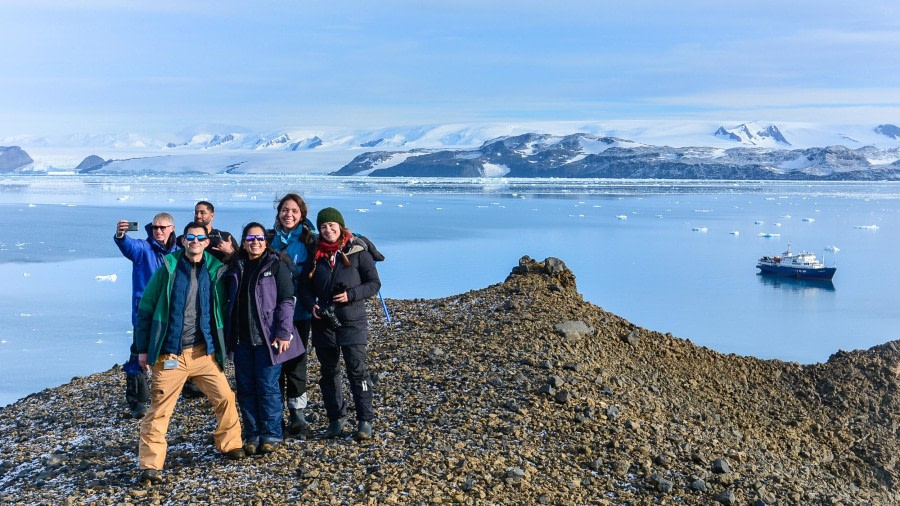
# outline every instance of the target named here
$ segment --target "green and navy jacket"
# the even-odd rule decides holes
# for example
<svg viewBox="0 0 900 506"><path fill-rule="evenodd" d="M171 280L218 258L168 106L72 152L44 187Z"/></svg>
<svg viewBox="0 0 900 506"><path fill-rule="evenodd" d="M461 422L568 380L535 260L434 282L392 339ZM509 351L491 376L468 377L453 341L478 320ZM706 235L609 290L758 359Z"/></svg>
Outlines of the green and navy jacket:
<svg viewBox="0 0 900 506"><path fill-rule="evenodd" d="M134 339L138 353L147 353L147 361L151 366L156 363L161 353L169 331L173 288L175 282L177 265L184 254L183 249L164 256L162 266L154 272L146 287L139 304ZM210 332L215 349L215 359L224 370L225 364L224 316L227 300L224 275L228 267L205 250L202 256L210 279Z"/></svg>

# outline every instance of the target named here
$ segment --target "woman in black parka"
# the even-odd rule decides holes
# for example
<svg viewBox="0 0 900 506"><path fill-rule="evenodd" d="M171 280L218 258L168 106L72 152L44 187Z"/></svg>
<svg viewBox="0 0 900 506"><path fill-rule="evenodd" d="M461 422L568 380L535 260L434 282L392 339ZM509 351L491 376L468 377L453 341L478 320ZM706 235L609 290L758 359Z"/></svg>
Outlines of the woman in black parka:
<svg viewBox="0 0 900 506"><path fill-rule="evenodd" d="M374 261L363 240L354 237L346 227L341 213L333 208L324 208L317 215L318 240L315 254L308 259L309 265L303 271L308 272L302 292L302 303L312 314L312 340L321 368L320 385L329 423L324 437L335 438L342 434L348 407L343 397L339 367L339 356L343 357L355 407L357 426L354 436L358 441L372 438L372 421L375 417L372 405L372 385L366 365L366 349L368 334L365 301L377 293L381 285Z"/></svg>

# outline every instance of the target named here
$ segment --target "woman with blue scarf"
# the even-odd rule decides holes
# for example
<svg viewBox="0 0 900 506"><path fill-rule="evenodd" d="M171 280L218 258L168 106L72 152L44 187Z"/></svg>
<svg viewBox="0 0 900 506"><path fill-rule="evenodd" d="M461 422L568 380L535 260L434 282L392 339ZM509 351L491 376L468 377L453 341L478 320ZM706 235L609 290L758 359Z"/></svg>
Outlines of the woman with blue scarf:
<svg viewBox="0 0 900 506"><path fill-rule="evenodd" d="M313 225L307 218L307 205L297 193L288 193L279 200L277 205L274 229L270 231L270 244L274 250L291 260L290 266L293 274L295 296L299 298L299 282L303 267L308 257L314 253L316 237ZM308 351L299 356L282 364L281 385L287 400L289 412L288 430L295 436L309 427L303 410L307 407L307 371ZM308 349L311 328L310 323L311 314L297 303L293 317L295 333L302 341L304 349Z"/></svg>

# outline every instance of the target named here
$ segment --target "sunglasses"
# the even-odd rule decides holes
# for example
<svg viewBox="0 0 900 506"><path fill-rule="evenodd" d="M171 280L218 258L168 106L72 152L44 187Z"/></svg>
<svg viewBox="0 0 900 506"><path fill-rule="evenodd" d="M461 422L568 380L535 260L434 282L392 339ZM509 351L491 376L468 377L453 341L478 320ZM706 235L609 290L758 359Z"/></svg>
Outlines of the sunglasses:
<svg viewBox="0 0 900 506"><path fill-rule="evenodd" d="M209 238L208 237L207 235L202 235L186 234L184 237L185 240L189 242L196 240L199 242L201 242Z"/></svg>
<svg viewBox="0 0 900 506"><path fill-rule="evenodd" d="M265 242L266 238L265 235L248 235L246 236L245 237L245 241L248 242L258 241L259 242Z"/></svg>
<svg viewBox="0 0 900 506"><path fill-rule="evenodd" d="M174 225L153 225L150 227L154 230L164 230L170 227Z"/></svg>

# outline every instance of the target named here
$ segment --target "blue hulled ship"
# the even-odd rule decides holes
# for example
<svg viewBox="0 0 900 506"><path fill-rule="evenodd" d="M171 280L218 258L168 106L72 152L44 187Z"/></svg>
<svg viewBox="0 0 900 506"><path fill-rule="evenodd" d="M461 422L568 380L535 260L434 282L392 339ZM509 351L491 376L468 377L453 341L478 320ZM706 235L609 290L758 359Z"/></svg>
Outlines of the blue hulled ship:
<svg viewBox="0 0 900 506"><path fill-rule="evenodd" d="M787 250L780 256L764 256L757 262L757 268L761 270L761 274L768 274L786 277L806 279L831 280L836 272L836 267L826 267L824 263L818 260L815 254L806 251L793 254L789 243Z"/></svg>

